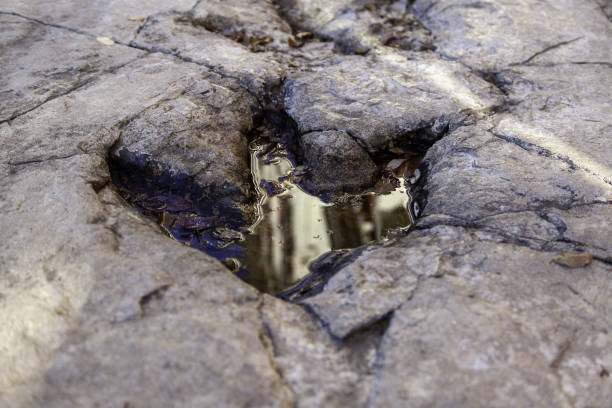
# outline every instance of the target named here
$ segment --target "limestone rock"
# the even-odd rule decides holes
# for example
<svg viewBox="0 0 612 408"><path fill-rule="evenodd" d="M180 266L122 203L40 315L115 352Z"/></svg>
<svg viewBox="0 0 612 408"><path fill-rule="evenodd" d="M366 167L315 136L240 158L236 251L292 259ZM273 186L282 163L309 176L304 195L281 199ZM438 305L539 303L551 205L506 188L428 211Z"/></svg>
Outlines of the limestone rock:
<svg viewBox="0 0 612 408"><path fill-rule="evenodd" d="M417 0L412 6L416 16L434 33L434 42L438 51L452 59L457 59L475 69L486 71L496 71L511 65L568 63L573 62L612 62L606 39L610 37L612 28L596 2L570 1L564 4L552 3L541 3L536 8L530 0L517 1L509 0L474 2L468 0L450 1Z"/></svg>
<svg viewBox="0 0 612 408"><path fill-rule="evenodd" d="M0 7L0 232L0 407L120 406L248 406L281 407L341 406L422 407L470 406L605 407L612 399L612 309L611 188L610 15L606 2L469 1L322 1L318 0L236 1L29 2L5 0ZM234 207L231 217L247 217L253 193L245 143L268 124L295 143L297 159L311 167L312 187L333 191L364 187L398 149L416 149L426 154L413 191L424 212L407 234L341 254L337 264L332 261L319 285L289 302L258 293L212 257L169 238L156 221L143 216L119 195L109 167L122 163L140 171L150 165L174 183L196 183L202 205ZM286 36L310 30L315 36L299 47L288 46Z"/></svg>
<svg viewBox="0 0 612 408"><path fill-rule="evenodd" d="M450 126L457 126L468 112L487 111L501 101L499 93L489 84L457 64L443 60L431 54L417 55L407 55L386 50L368 57L350 56L338 57L308 72L290 73L284 87L286 111L296 122L300 133L328 130L343 130L348 132L372 153L376 153L392 140L406 144L429 145L439 138Z"/></svg>
<svg viewBox="0 0 612 408"><path fill-rule="evenodd" d="M90 4L85 7L79 0L62 0L51 2L28 3L17 0L5 0L0 11L15 13L47 23L61 26L77 32L83 32L91 36L101 36L117 40L123 43L129 43L141 27L148 17L165 12L188 12L193 5L193 0L150 0L134 2L115 1Z"/></svg>
<svg viewBox="0 0 612 408"><path fill-rule="evenodd" d="M257 94L262 94L267 88L279 85L283 70L270 54L254 52L242 44L193 24L190 15L162 14L149 18L132 43L136 47L178 56L184 60L208 67L226 77L236 79L249 90Z"/></svg>
<svg viewBox="0 0 612 408"><path fill-rule="evenodd" d="M105 46L94 39L48 26L20 17L0 13L0 51L3 61L0 67L0 93L2 100L0 107L0 121L12 119L39 106L47 101L72 91L87 84L102 74L114 71L143 55L140 51L120 46Z"/></svg>
<svg viewBox="0 0 612 408"><path fill-rule="evenodd" d="M321 193L338 191L339 180L341 180L341 187L345 192L358 191L363 188L368 187L373 183L378 172L377 166L359 144L352 139L345 131L325 131L323 132L313 132L302 135L300 142L303 150L305 163L311 168L311 173L301 181L310 191L316 191Z"/></svg>
<svg viewBox="0 0 612 408"><path fill-rule="evenodd" d="M288 38L292 36L292 30L290 25L280 17L278 11L272 3L264 0L252 0L240 2L230 2L219 0L198 2L191 11L193 23L203 27L210 31L216 32L250 46L253 50L273 48L279 50L288 50Z"/></svg>

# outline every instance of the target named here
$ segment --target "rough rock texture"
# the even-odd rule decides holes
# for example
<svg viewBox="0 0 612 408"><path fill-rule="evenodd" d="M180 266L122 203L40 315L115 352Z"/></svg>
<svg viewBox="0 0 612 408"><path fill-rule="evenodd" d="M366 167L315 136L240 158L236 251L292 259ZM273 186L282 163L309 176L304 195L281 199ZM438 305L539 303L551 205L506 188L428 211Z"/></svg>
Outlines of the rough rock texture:
<svg viewBox="0 0 612 408"><path fill-rule="evenodd" d="M586 1L542 2L536 8L530 0L505 0L476 2L467 0L453 1L418 0L412 5L416 15L434 34L434 43L438 52L453 59L457 59L475 69L486 71L493 71L514 65L541 64L610 62L610 53L607 39L612 33L609 20L595 1Z"/></svg>
<svg viewBox="0 0 612 408"><path fill-rule="evenodd" d="M240 2L228 2L220 0L198 2L193 8L191 19L194 24L201 26L210 31L216 32L250 46L252 50L263 50L270 47L279 50L288 50L288 38L292 36L292 28L286 21L282 19L272 2L264 2L257 0L252 0Z"/></svg>
<svg viewBox="0 0 612 408"><path fill-rule="evenodd" d="M301 133L326 130L344 130L371 153L376 153L393 140L408 144L432 143L451 126L457 126L467 113L486 111L502 101L498 90L457 63L444 61L434 54L403 54L387 49L366 57L356 56L338 57L306 72L290 73L284 85L285 103L288 114L295 120ZM415 134L418 130L426 130L428 135Z"/></svg>
<svg viewBox="0 0 612 408"><path fill-rule="evenodd" d="M0 14L0 27L2 63L0 69L0 94L2 98L0 109L0 122L12 119L54 98L71 92L83 86L102 73L114 71L143 54L137 50L121 47L112 47L104 46L93 38L89 38L70 31L53 29L33 21L7 14ZM44 66L40 66L40 60L46 61Z"/></svg>
<svg viewBox="0 0 612 408"><path fill-rule="evenodd" d="M163 13L152 17L146 21L131 44L135 47L148 50L177 56L182 60L205 66L226 77L234 78L252 92L262 95L267 88L277 85L280 81L282 70L270 55L266 53L253 53L248 47L221 35L208 31L202 26L195 25L188 14Z"/></svg>
<svg viewBox="0 0 612 408"><path fill-rule="evenodd" d="M307 176L300 182L310 190L323 193L332 192L337 188L338 180L342 180L342 189L349 192L356 191L369 186L373 183L378 172L378 168L365 150L344 131L325 131L306 133L300 138L301 146L303 150L305 163L310 166L311 170Z"/></svg>
<svg viewBox="0 0 612 408"><path fill-rule="evenodd" d="M201 406L560 407L607 407L612 399L612 235L608 226L612 216L610 7L606 1L316 1L312 0L242 1L25 2L8 0L0 6L0 319L0 407L94 406L133 407ZM172 183L194 182L203 205L229 204L247 215L252 201L246 145L258 126L267 121L289 135L314 188L332 191L367 187L392 152L410 147L426 153L415 193L424 213L406 236L362 248L318 290L289 303L257 292L211 257L168 238L157 224L142 216L120 197L111 180L109 165L154 170Z"/></svg>

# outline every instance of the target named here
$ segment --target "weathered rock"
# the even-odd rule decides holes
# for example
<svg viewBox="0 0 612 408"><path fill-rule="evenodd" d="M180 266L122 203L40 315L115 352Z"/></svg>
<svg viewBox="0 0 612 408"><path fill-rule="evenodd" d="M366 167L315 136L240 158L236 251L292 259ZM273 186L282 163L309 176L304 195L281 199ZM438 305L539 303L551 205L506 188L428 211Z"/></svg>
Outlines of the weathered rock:
<svg viewBox="0 0 612 408"><path fill-rule="evenodd" d="M490 217L527 211L543 212L569 209L575 206L604 202L610 199L610 186L599 178L579 169L573 168L565 161L551 155L540 155L537 148L524 149L519 144L494 135L487 129L488 125L483 122L478 126L461 128L434 146L427 154L425 162L431 165L426 186L428 200L423 214L442 214L469 222L485 222ZM541 239L551 235L550 229L545 227ZM447 200L449 196L461 197L461 200ZM542 212L542 222L551 223ZM505 163L498 160L500 153L505 157ZM522 165L508 166L508 162ZM466 184L471 187L463 189Z"/></svg>
<svg viewBox="0 0 612 408"><path fill-rule="evenodd" d="M375 361L376 348L380 339L380 330L374 330L355 336L344 343L333 340L303 309L296 305L285 305L265 295L263 311L263 321L273 346L275 362L295 397L296 406L300 407L362 405L366 404L373 378L371 375Z"/></svg>
<svg viewBox="0 0 612 408"><path fill-rule="evenodd" d="M307 1L301 0L279 0L277 2L283 13L293 25L304 31L314 31L324 26L335 18L338 12L352 4L352 0L330 0L332 1L318 0Z"/></svg>
<svg viewBox="0 0 612 408"><path fill-rule="evenodd" d="M236 79L250 91L260 95L268 88L276 86L280 84L282 69L269 53L256 53L240 43L192 24L192 16L180 14L161 14L149 18L132 42L134 46L152 51L156 51L179 56L181 59L208 67L226 77Z"/></svg>
<svg viewBox="0 0 612 408"><path fill-rule="evenodd" d="M62 0L51 2L28 3L17 0L5 0L2 5L1 12L17 13L27 17L39 20L45 23L65 27L72 31L84 33L90 36L104 36L127 44L132 40L148 17L157 14L170 11L177 12L188 12L194 4L193 0L152 0L133 2L114 1L110 2L89 4L85 8L79 0Z"/></svg>
<svg viewBox="0 0 612 408"><path fill-rule="evenodd" d="M295 120L301 133L329 130L343 130L348 132L371 153L376 153L383 149L388 142L395 141L409 145L429 145L439 138L449 127L458 125L468 112L484 112L501 102L500 95L493 87L458 64L442 60L433 54L414 55L397 53L387 49L368 57L348 56L338 57L308 72L290 73L284 86L286 111Z"/></svg>
<svg viewBox="0 0 612 408"><path fill-rule="evenodd" d="M140 51L120 46L106 46L92 38L68 31L50 27L21 17L0 13L0 52L2 56L2 63L0 67L0 93L2 100L0 107L0 122L14 118L41 105L47 101L82 87L102 74L112 72L142 55Z"/></svg>
<svg viewBox="0 0 612 408"><path fill-rule="evenodd" d="M386 150L393 144L412 149L425 149L451 128L458 126L471 113L485 112L501 102L501 96L496 89L458 64L444 61L432 54L414 55L397 53L387 48L368 57L346 56L333 58L328 64L323 64L308 71L289 74L284 86L284 99L287 112L296 123L299 133L304 134L326 131L344 131L373 157ZM341 158L327 150L324 137L307 142L310 147L316 141L323 143L318 149L328 157L322 161L337 162L336 169L326 172L327 175L341 173L353 166L353 156ZM336 190L341 190L343 181L336 179ZM370 171L363 175L364 186ZM349 181L348 185L356 185L354 181Z"/></svg>
<svg viewBox="0 0 612 408"><path fill-rule="evenodd" d="M173 94L156 104L123 121L118 127L119 138L114 144L111 156L125 172L144 170L152 173L148 177L163 179L165 173L172 181L187 177L194 181L193 193L203 196L195 198L200 207L216 212L232 212L239 214L249 213L247 206L253 201L247 150L247 134L254 124L252 119L258 110L256 101L248 93L231 81L223 80L214 74L200 77L192 76L173 83ZM172 183L180 190L177 182ZM204 190L199 192L198 186Z"/></svg>
<svg viewBox="0 0 612 408"><path fill-rule="evenodd" d="M216 32L250 46L252 50L263 50L271 48L278 50L285 50L289 49L288 38L292 36L292 30L288 23L280 17L277 10L272 3L264 0L252 0L240 2L228 2L219 0L198 2L191 11L191 18L194 23L205 28L210 31Z"/></svg>
<svg viewBox="0 0 612 408"><path fill-rule="evenodd" d="M369 186L373 183L378 172L378 168L366 151L344 131L324 131L308 133L301 136L300 141L304 154L305 163L311 168L311 173L300 181L311 191L316 191L320 193L333 192L337 191L340 179L342 189L349 192L356 191Z"/></svg>
<svg viewBox="0 0 612 408"><path fill-rule="evenodd" d="M436 241L436 236L419 240L415 239L401 247L388 247L364 251L358 258L331 278L321 293L302 301L322 322L333 336L343 339L352 332L374 323L409 299L416 287L421 276L436 276L438 272L438 264L444 241L428 246L422 241Z"/></svg>
<svg viewBox="0 0 612 408"><path fill-rule="evenodd" d="M580 277L552 262L553 255L508 243L499 235L452 227L440 226L416 232L391 246L366 250L356 261L339 272L328 283L322 293L303 301L333 335L343 336L351 329L362 327L392 311L391 324L378 351L378 371L369 403L375 406L431 405L444 406L460 403L472 406L503 406L508 400L521 407L529 401L538 406L564 406L578 399L584 407L609 397L609 392L598 377L602 367L608 367L612 356L608 351L610 319L605 315L612 305L600 297L607 289L610 266L599 262L587 265ZM386 278L396 271L400 273L406 264L411 265L409 273L400 279ZM593 394L576 390L593 386ZM580 373L568 368L578 363Z"/></svg>
<svg viewBox="0 0 612 408"><path fill-rule="evenodd" d="M138 219L108 186L95 193L109 179L103 160L95 155L80 155L70 159L54 160L17 170L3 182L26 195L17 202L15 194L4 204L2 225L12 238L3 244L2 269L15 278L3 280L2 292L11 289L5 296L11 307L2 309L7 352L3 354L3 366L15 374L9 378L3 376L3 388L9 396L27 384L35 387L37 405L64 406L67 401L88 405L93 404L165 406L173 404L205 404L221 401L228 405L243 405L252 402L265 406L288 406L290 397L271 365L262 336L256 291L229 274L220 264L200 253L166 239L153 224ZM21 229L24 217L28 217L37 230ZM243 381L254 381L254 372L259 385L251 389L242 387ZM206 287L226 288L221 299ZM227 333L212 327L222 321ZM48 188L41 189L41 182L54 179ZM49 364L48 371L35 370L37 366ZM53 241L43 230L53 230ZM184 381L185 372L189 372L190 381ZM245 353L243 358L235 358L238 353ZM175 250L166 252L170 243ZM115 381L121 371L121 381Z"/></svg>
<svg viewBox="0 0 612 408"><path fill-rule="evenodd" d="M387 2L341 1L316 1L282 0L278 2L281 11L286 16L293 26L300 30L314 33L323 40L331 40L335 42L340 50L347 53L362 54L382 45L389 45L408 50L422 50L431 48L431 41L429 32L409 13L407 1Z"/></svg>
<svg viewBox="0 0 612 408"><path fill-rule="evenodd" d="M0 161L15 164L52 159L87 153L97 153L104 156L117 137L116 128L124 120L148 107L158 103L174 91L172 84L183 77L198 76L197 71L189 65L179 64L161 56L151 56L135 62L134 69L128 65L113 74L108 74L74 92L47 102L35 111L19 117L0 129L1 138L5 143L0 154Z"/></svg>
<svg viewBox="0 0 612 408"><path fill-rule="evenodd" d="M278 8L265 1L88 3L69 1L27 3L9 0L2 3L0 162L0 406L402 406L515 406L604 407L612 400L611 240L610 101L610 21L606 1L545 3L530 0L482 2L414 1L411 8L427 28L414 20L406 1L332 1L280 0ZM251 192L246 147L247 135L263 115L297 141L302 158L312 169L313 188L337 189L365 187L390 154L409 147L427 151L415 189L425 213L407 235L342 255L339 269L294 305L259 293L210 257L168 238L156 223L140 215L116 194L107 164L130 163L139 171L151 166L177 184L186 180L199 185L203 205L217 205L225 199L245 213ZM312 30L316 37L292 48L285 37ZM438 52L431 52L430 29Z"/></svg>
<svg viewBox="0 0 612 408"><path fill-rule="evenodd" d="M610 398L610 389L600 375L602 366L606 367L612 362L609 350L609 302L600 297L608 286L609 265L593 263L580 275L550 262L551 255L515 246L493 241L481 234L458 230L453 241L468 250L452 255L453 242L447 246L449 256L441 262L442 279L424 279L410 299L395 311L380 349L380 372L370 401L375 406L399 406L397 401L408 401L415 406L445 406L459 404L478 406L532 405L537 406L596 406Z"/></svg>
<svg viewBox="0 0 612 408"><path fill-rule="evenodd" d="M510 110L511 114L500 116L496 127L492 132L526 149L535 151L566 161L570 167L584 170L610 183L612 182L612 169L609 164L612 148L609 144L601 144L601 137L608 138L612 136L612 103L606 91L607 84L612 84L612 69L604 64L562 64L551 67L518 67L501 73L499 77L510 98L520 102ZM580 143L575 143L576 133L580 134Z"/></svg>
<svg viewBox="0 0 612 408"><path fill-rule="evenodd" d="M477 2L467 0L450 1L417 0L412 6L416 16L434 33L436 49L450 58L459 60L473 68L484 71L495 71L512 65L599 62L612 62L607 40L612 34L612 28L596 2L569 1L563 4L551 3L541 3L536 8L530 0L515 1L511 0L504 0Z"/></svg>

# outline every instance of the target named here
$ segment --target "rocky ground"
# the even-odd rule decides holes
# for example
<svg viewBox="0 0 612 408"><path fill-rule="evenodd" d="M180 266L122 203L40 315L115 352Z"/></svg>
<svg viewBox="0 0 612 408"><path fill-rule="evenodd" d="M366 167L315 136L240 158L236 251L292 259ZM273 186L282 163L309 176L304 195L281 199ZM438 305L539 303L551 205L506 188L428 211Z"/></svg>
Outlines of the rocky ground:
<svg viewBox="0 0 612 408"><path fill-rule="evenodd" d="M413 407L609 407L612 400L612 99L612 4L607 0L415 0L231 0L151 0L96 2L3 0L0 15L0 406L180 407L184 406ZM381 167L399 147L426 153L416 191L423 213L408 235L362 249L315 294L290 303L261 293L240 280L215 259L168 238L154 222L140 215L118 195L110 179L109 164L152 173L197 195L198 205L249 219L253 198L246 143L261 128L273 128L310 170L311 188L330 193L358 190L373 183Z"/></svg>

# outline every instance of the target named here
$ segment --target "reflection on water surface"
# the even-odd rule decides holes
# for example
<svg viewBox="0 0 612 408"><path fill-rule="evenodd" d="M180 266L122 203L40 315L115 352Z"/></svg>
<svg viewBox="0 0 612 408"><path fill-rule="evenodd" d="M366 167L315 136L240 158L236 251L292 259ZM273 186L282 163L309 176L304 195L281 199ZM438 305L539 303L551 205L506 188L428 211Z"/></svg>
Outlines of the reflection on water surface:
<svg viewBox="0 0 612 408"><path fill-rule="evenodd" d="M110 166L114 184L122 196L142 213L155 219L164 230L175 239L221 260L240 277L264 292L275 294L285 291L283 297L295 294L292 288L310 285L323 279L322 271L344 258L337 253L329 251L355 248L372 241L385 239L390 230L405 229L413 222L414 214L411 200L403 176L395 177L388 171L375 188L378 194L372 192L358 196L346 196L334 203L328 203L302 190L299 185L307 169L293 165L281 145L255 140L250 147L253 180L257 190L257 220L250 226L241 226L238 215L208 206L216 204L215 198L207 199L199 188L186 176L177 177L165 172L159 174L155 169L157 164L146 156L110 162ZM404 175L405 169L413 170L419 161L391 160L388 167L397 174ZM309 268L315 260L318 272L312 274Z"/></svg>
<svg viewBox="0 0 612 408"><path fill-rule="evenodd" d="M237 260L241 264L239 276L263 291L276 294L296 284L310 273L309 265L322 255L332 250L355 248L372 241L385 239L390 229L407 228L412 222L410 207L411 201L403 181L397 179L389 180L396 188L384 195L369 193L359 196L346 197L342 203L327 203L315 196L308 194L298 186L303 169L294 167L281 146L254 141L250 146L252 172L254 183L258 190L258 219L249 229L242 244L245 248L244 255Z"/></svg>

